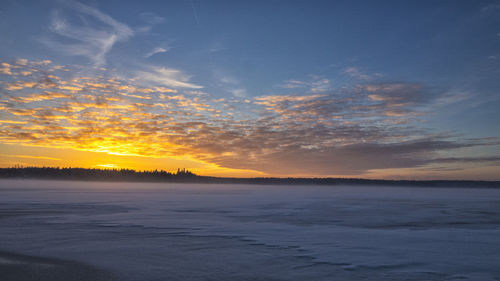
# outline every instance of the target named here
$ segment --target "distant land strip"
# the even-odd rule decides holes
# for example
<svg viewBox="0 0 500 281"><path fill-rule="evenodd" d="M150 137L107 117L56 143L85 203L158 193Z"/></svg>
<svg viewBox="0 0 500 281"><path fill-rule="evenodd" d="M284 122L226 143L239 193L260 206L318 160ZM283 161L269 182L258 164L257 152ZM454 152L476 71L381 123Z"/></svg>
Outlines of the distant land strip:
<svg viewBox="0 0 500 281"><path fill-rule="evenodd" d="M365 185L388 186L408 186L431 187L460 187L483 188L500 188L500 181L451 180L392 180L349 178L302 178L290 177L284 178L272 177L240 178L199 176L185 169L179 169L175 172L170 172L162 170L140 171L129 169L114 169L80 168L38 167L13 167L11 168L0 168L0 178L7 179L37 179L60 180L101 181L135 182L196 183L227 184L250 184L273 185Z"/></svg>

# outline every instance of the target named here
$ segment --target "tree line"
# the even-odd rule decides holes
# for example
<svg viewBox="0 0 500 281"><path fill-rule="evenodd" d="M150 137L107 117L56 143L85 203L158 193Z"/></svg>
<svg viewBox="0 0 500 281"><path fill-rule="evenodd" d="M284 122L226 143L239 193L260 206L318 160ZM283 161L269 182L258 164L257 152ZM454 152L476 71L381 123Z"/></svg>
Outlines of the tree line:
<svg viewBox="0 0 500 281"><path fill-rule="evenodd" d="M16 166L9 168L0 168L0 178L22 178L43 179L66 180L110 181L153 182L183 182L202 183L225 184L251 184L274 185L354 185L377 186L399 186L432 187L459 187L482 188L500 188L500 181L447 180L386 180L355 178L319 178L315 177L307 178L300 178L288 177L284 178L276 177L242 178L219 177L203 176L197 175L190 171L185 169L179 169L175 172L170 172L163 170L139 171L128 169L109 169L87 168L33 167L28 167Z"/></svg>
<svg viewBox="0 0 500 281"><path fill-rule="evenodd" d="M44 167L28 167L16 166L9 168L0 168L0 178L27 178L50 179L94 180L113 181L181 181L197 177L197 175L186 169L179 169L175 172L170 172L163 170L139 171L131 169L100 169L96 168Z"/></svg>

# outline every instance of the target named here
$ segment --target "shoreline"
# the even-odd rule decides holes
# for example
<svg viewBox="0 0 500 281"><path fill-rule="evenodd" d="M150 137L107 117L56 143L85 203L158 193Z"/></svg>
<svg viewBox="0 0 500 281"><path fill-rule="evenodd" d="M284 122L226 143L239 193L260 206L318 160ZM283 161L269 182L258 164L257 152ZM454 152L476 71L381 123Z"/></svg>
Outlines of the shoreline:
<svg viewBox="0 0 500 281"><path fill-rule="evenodd" d="M392 180L370 179L342 178L247 178L231 178L215 177L197 176L193 178L183 179L170 179L166 180L145 178L141 179L100 178L102 177L92 178L70 177L19 176L11 177L0 176L0 180L32 180L65 181L99 182L152 183L164 183L209 184L237 184L260 185L293 185L338 186L383 186L406 187L433 188L500 188L500 181L451 180Z"/></svg>
<svg viewBox="0 0 500 281"><path fill-rule="evenodd" d="M109 182L127 182L184 183L215 184L246 184L269 185L347 185L380 186L407 186L430 187L469 187L500 188L500 181L474 180L402 180L328 177L261 177L245 178L225 177L203 176L197 175L186 169L178 169L177 172L170 172L163 170L139 171L127 169L98 169L76 168L42 167L14 167L12 168L0 168L0 179L21 179L52 180L90 181Z"/></svg>

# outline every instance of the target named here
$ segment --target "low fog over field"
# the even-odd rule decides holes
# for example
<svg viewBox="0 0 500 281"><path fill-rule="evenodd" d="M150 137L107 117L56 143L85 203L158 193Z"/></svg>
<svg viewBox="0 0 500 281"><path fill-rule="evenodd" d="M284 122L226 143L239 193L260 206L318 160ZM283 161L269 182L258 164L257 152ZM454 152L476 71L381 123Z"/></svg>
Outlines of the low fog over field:
<svg viewBox="0 0 500 281"><path fill-rule="evenodd" d="M500 189L336 186L295 186L135 183L18 180L0 180L0 275L10 280L297 280L500 280Z"/></svg>

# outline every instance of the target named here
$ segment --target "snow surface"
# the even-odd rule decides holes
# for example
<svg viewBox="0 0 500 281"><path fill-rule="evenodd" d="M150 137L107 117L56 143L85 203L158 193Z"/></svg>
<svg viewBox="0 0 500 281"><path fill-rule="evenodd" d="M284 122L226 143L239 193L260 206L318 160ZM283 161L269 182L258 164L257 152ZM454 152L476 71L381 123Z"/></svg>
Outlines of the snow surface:
<svg viewBox="0 0 500 281"><path fill-rule="evenodd" d="M473 188L436 188L361 186L295 186L85 182L68 181L0 180L0 250L33 256L63 259L87 264L112 273L119 280L500 280L500 190ZM0 264L20 263L0 256Z"/></svg>

